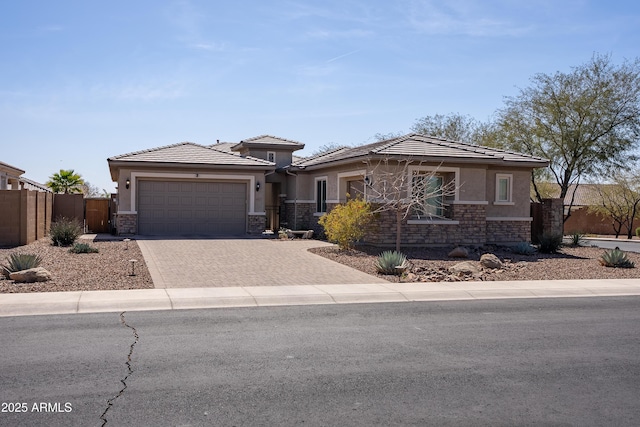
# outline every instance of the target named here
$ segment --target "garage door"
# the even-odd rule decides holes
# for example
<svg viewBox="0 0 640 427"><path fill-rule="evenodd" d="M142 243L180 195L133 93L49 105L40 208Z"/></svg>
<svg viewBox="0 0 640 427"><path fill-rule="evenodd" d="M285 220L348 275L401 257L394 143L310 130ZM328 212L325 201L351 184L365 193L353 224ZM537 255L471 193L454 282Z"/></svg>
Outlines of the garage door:
<svg viewBox="0 0 640 427"><path fill-rule="evenodd" d="M138 233L142 235L173 236L208 236L241 235L246 234L246 183L226 182L153 181L140 181L138 189Z"/></svg>

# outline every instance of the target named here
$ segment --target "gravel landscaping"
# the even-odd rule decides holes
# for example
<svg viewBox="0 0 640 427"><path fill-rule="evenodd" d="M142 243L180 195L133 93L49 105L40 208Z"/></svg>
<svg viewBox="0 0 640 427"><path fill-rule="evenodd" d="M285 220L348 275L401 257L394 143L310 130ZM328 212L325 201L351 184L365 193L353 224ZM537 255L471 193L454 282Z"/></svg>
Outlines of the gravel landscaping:
<svg viewBox="0 0 640 427"><path fill-rule="evenodd" d="M74 254L69 252L69 247L52 246L50 239L46 238L25 246L8 249L0 249L0 264L6 264L8 256L14 252L35 254L41 256L42 260L41 266L50 272L52 276L52 281L36 283L16 283L0 274L0 293L48 292L69 291L102 290L141 289L154 288L153 283L141 252L135 241L126 242L122 241L98 241L94 242L82 239L77 242L87 243L98 249L99 253L90 253ZM135 276L131 275L131 259L136 259L135 268Z"/></svg>
<svg viewBox="0 0 640 427"><path fill-rule="evenodd" d="M375 260L382 249L371 247L361 247L352 251L339 251L336 246L310 249L313 253L392 282L405 281L423 281L482 280L486 281L505 280L543 280L640 278L640 254L628 253L629 258L639 267L629 269L604 267L597 261L605 250L592 247L565 247L557 254L518 255L503 247L488 247L472 250L466 260L447 257L451 248L408 248L404 251L410 263L410 274L401 279L397 276L379 275L374 268ZM51 273L53 280L47 282L28 284L19 284L0 275L0 293L48 292L61 291L136 289L154 288L153 283L136 240L125 242L121 240L92 242L87 240L81 240L98 249L99 253L75 254L69 252L69 248L52 246L49 239L43 239L29 245L8 249L0 249L0 264L5 264L9 254L16 252L40 255L43 260L41 265ZM478 261L483 253L493 253L504 263L502 268L497 270L482 269L480 275L475 277L455 276L448 272L449 267L463 261ZM135 276L131 275L131 259L135 259Z"/></svg>
<svg viewBox="0 0 640 427"><path fill-rule="evenodd" d="M537 254L529 256L515 254L507 247L488 247L470 251L468 259L451 258L447 255L454 247L425 249L408 248L403 251L409 261L411 274L404 278L378 274L374 266L381 249L373 247L360 247L356 250L348 251L339 251L337 247L313 248L311 252L392 282L405 281L423 281L427 282L442 281L476 280L491 281L534 280L619 279L640 278L640 253L628 253L629 259L635 263L636 268L612 268L601 266L598 260L605 249L590 247L563 247L559 254ZM503 268L495 270L483 269L478 277L450 275L448 268L463 261L478 261L483 253L494 253L503 263Z"/></svg>

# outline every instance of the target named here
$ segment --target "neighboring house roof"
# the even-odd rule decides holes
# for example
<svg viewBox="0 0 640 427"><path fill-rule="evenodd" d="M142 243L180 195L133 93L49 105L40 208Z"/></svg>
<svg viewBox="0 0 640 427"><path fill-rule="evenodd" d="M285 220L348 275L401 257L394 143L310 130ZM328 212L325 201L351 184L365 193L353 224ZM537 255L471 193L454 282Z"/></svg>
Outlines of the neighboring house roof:
<svg viewBox="0 0 640 427"><path fill-rule="evenodd" d="M52 190L48 187L47 186L32 180L22 177L19 178L20 187L24 189L28 189L41 191L46 192L52 192Z"/></svg>
<svg viewBox="0 0 640 427"><path fill-rule="evenodd" d="M566 195L563 202L564 205L570 205L575 190L575 197L573 202L573 206L589 206L600 205L602 202L602 198L597 190L598 186L612 186L612 184L579 184L576 189L576 184L570 184ZM538 185L542 187L538 190L552 198L557 198L560 194L560 187L557 183L545 182Z"/></svg>
<svg viewBox="0 0 640 427"><path fill-rule="evenodd" d="M246 148L256 147L280 149L290 149L294 151L304 148L305 144L295 141L269 135L263 135L254 137L240 141L239 143L232 147L232 150L237 151Z"/></svg>
<svg viewBox="0 0 640 427"><path fill-rule="evenodd" d="M16 167L0 161L0 171L4 171L4 172L12 175L19 176L25 173L25 171L20 169Z"/></svg>
<svg viewBox="0 0 640 427"><path fill-rule="evenodd" d="M352 148L339 148L293 163L292 167L301 169L324 166L336 162L352 161L360 157L413 157L422 161L426 160L439 162L446 161L505 164L539 167L544 167L548 165L548 160L524 154L466 143L442 139L414 133L399 137Z"/></svg>

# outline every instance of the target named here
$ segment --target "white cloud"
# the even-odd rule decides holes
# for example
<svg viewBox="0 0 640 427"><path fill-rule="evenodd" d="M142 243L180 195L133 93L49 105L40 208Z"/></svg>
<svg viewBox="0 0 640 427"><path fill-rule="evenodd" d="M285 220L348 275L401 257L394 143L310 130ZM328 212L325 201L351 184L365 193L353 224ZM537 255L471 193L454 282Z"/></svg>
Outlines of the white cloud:
<svg viewBox="0 0 640 427"><path fill-rule="evenodd" d="M349 30L345 30L341 31L335 30L318 30L310 31L306 33L307 37L315 39L321 39L325 40L332 39L357 38L361 38L368 37L374 34L372 31L359 29L353 29Z"/></svg>
<svg viewBox="0 0 640 427"><path fill-rule="evenodd" d="M147 101L169 99L175 99L180 98L186 95L185 89L182 84L175 82L168 82L164 83L131 83L118 86L107 87L100 85L93 88L90 92L96 96L120 100L133 101Z"/></svg>
<svg viewBox="0 0 640 427"><path fill-rule="evenodd" d="M519 22L515 22L504 14L501 6L491 8L487 3L476 0L450 0L445 3L432 0L412 0L409 9L409 23L416 31L436 35L464 35L486 37L509 36L519 36L529 33L533 28Z"/></svg>

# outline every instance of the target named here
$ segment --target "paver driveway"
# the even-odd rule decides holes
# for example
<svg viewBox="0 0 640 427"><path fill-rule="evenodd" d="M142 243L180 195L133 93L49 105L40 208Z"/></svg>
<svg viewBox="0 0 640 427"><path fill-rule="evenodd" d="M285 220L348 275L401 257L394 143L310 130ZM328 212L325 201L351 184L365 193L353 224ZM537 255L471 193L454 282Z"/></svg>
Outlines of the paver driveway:
<svg viewBox="0 0 640 427"><path fill-rule="evenodd" d="M298 240L288 241L259 239L139 239L138 242L150 272L156 288L173 288L299 285L390 283L383 280L308 252L308 248L329 245L324 242L313 240Z"/></svg>

